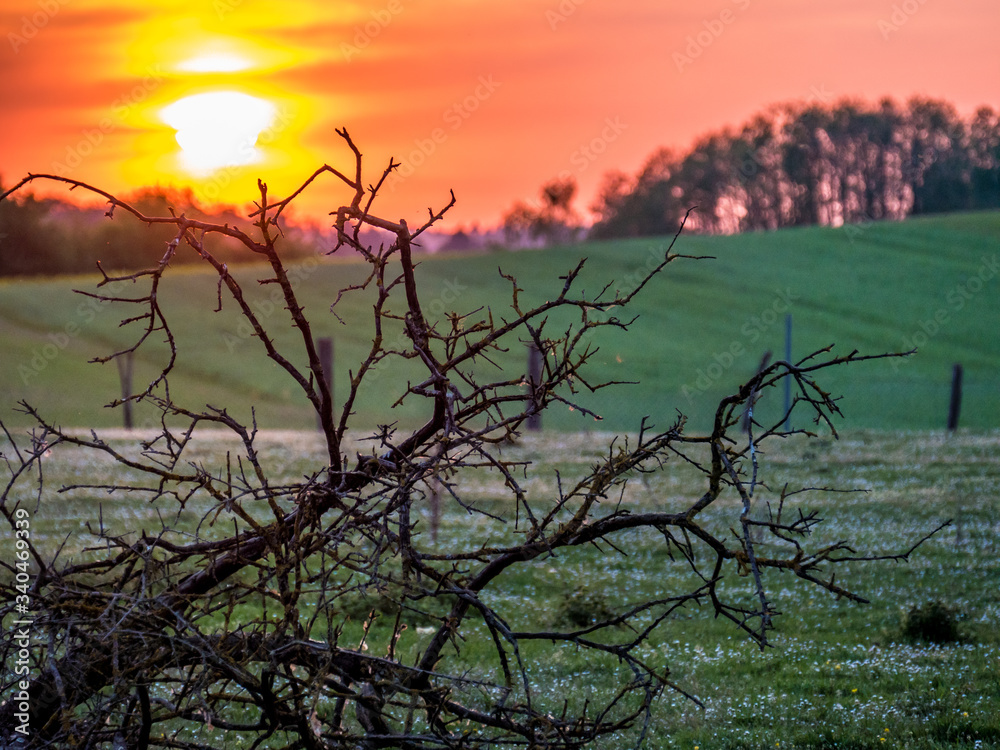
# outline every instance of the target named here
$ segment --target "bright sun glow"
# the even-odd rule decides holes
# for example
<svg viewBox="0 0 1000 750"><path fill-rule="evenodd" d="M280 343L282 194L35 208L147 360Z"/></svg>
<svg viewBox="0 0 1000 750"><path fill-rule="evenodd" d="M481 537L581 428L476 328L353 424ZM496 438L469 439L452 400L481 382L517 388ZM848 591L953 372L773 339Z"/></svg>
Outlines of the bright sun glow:
<svg viewBox="0 0 1000 750"><path fill-rule="evenodd" d="M178 65L178 69L185 72L196 72L200 73L211 72L236 72L249 69L254 65L251 61L237 54L225 53L203 55L187 60Z"/></svg>
<svg viewBox="0 0 1000 750"><path fill-rule="evenodd" d="M256 147L259 136L274 120L275 108L270 102L247 94L233 91L217 91L186 96L160 110L163 120L176 131L175 138L182 151L181 158L185 169L196 174L206 174L224 167L251 164L260 160L261 154Z"/></svg>

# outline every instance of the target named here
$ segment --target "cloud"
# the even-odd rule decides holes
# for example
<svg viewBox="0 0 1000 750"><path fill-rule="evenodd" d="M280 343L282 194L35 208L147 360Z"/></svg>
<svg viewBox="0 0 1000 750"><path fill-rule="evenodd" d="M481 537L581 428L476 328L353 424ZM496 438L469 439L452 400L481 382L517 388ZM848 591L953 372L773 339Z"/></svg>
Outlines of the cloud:
<svg viewBox="0 0 1000 750"><path fill-rule="evenodd" d="M109 104L127 83L126 79L106 77L115 66L115 46L107 40L129 38L130 27L145 16L139 11L120 8L82 10L60 5L53 15L45 15L35 6L28 6L27 12L8 11L0 15L0 26L10 29L0 57L0 97L6 112L21 110L77 110ZM38 25L43 14L45 25Z"/></svg>

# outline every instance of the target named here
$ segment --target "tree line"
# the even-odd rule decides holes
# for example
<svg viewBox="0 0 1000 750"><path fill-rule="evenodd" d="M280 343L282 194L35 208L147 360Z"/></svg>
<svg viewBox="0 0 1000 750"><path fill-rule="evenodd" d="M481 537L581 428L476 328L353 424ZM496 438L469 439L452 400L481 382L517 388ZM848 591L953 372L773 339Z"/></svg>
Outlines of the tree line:
<svg viewBox="0 0 1000 750"><path fill-rule="evenodd" d="M174 233L169 227L142 224L129 215L108 217L108 207L91 208L53 198L41 198L32 194L23 194L0 201L0 277L48 274L68 274L94 271L97 260L105 270L124 271L140 270L156 264ZM183 215L189 218L219 224L243 224L246 220L237 209L225 207L206 208L199 205L191 191L159 188L144 188L129 196L130 203L148 215ZM321 237L310 227L284 223L291 258L320 252ZM235 241L225 237L211 237L210 249L220 258L229 263L250 260L253 256ZM192 263L200 261L192 252L175 255L174 263Z"/></svg>
<svg viewBox="0 0 1000 750"><path fill-rule="evenodd" d="M725 130L703 137L684 156L664 147L654 152L634 177L616 170L605 175L593 208L597 218L590 235L599 238L674 233L690 207L697 206L684 229L706 233L729 233L805 225L838 225L885 219L899 220L910 215L1000 207L1000 120L996 111L984 106L964 120L949 102L916 97L901 105L886 97L874 105L844 100L831 105L789 104L772 107L735 130Z"/></svg>
<svg viewBox="0 0 1000 750"><path fill-rule="evenodd" d="M839 225L886 219L897 220L910 215L1000 207L1000 115L990 107L980 107L971 117L963 118L949 102L917 97L901 105L887 98L873 104L845 100L831 105L800 103L773 106L739 128L708 134L683 155L667 147L654 151L634 176L615 170L605 174L592 209L597 217L588 234L593 238L674 234L693 205L697 207L685 224L686 231L718 234L806 225ZM0 203L0 276L90 272L98 258L106 269L137 270L156 262L170 238L168 228L143 226L133 220L102 222L104 209L87 209L67 202L21 194ZM571 207L578 190L574 179L556 179L542 186L538 200L517 203L504 215L503 228L508 245L571 243L585 234L580 215ZM130 196L131 203L149 216L173 213L216 223L243 223L237 209L199 207L190 192L148 187ZM284 226L293 256L320 252L326 240L317 229L288 222ZM228 263L248 259L245 249L225 238L214 238L213 252ZM174 262L196 262L188 253Z"/></svg>

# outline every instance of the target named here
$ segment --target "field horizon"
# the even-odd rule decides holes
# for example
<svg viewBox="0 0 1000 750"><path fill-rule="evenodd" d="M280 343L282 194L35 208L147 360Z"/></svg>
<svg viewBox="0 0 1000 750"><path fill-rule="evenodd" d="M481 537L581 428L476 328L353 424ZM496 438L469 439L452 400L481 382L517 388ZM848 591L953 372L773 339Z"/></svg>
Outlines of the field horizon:
<svg viewBox="0 0 1000 750"><path fill-rule="evenodd" d="M725 236L680 235L672 252L715 259L674 261L635 300L636 321L626 334L602 332L592 339L598 350L590 364L590 380L638 382L579 396L580 404L604 416L600 423L564 408L547 411L544 426L561 431L635 430L644 416L663 426L684 412L692 429L705 429L718 401L750 377L764 352L783 360L786 313L792 316L793 359L834 344L833 354L918 351L908 358L879 360L826 372L820 383L844 397L838 429L928 430L945 426L953 364L964 365L964 391L960 427L983 431L1000 425L1000 337L996 329L999 211L984 211L833 228L813 227ZM118 328L120 318L133 313L120 305L103 305L72 290L95 291L98 275L0 281L0 376L8 386L0 405L0 419L15 428L30 425L30 419L14 409L21 400L43 409L44 416L64 426L107 427L122 424L121 414L102 407L120 394L116 366L85 363L127 345L138 333L135 326ZM204 269L179 267L167 273L160 295L178 339L179 355L170 390L187 407L218 406L249 422L251 405L262 429L308 429L316 420L290 378L267 360L227 300L216 314L216 279ZM631 291L646 270L660 261L672 237L591 242L551 249L424 256L417 272L424 311L439 319L452 310L470 317L509 314L510 287L499 271L519 279L522 303L539 302L556 293L566 272L587 257L579 288L594 292L613 279L612 290ZM362 264L316 257L295 265L293 274L317 336L331 336L335 344L335 386L345 383L370 343L370 299L363 294L346 295L334 315L328 311L338 289L361 278ZM394 421L404 428L423 422L428 406L410 401L389 409L415 369L402 359L389 380L379 371L356 404L354 424L362 430ZM282 350L294 361L302 361L286 315L255 283L262 267L246 265L235 270ZM166 348L157 341L137 356L134 389L142 388L165 358ZM497 362L507 372L524 372L524 345L509 340L508 353ZM781 395L773 391L763 399L757 413L766 421L781 412ZM155 412L140 405L135 424L155 424ZM137 294L139 286L121 285L121 294Z"/></svg>

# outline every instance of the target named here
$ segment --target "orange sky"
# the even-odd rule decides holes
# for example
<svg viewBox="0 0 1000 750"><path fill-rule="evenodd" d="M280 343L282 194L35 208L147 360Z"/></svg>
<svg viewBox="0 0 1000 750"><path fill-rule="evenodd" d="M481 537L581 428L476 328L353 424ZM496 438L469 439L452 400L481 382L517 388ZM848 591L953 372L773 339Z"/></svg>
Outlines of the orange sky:
<svg viewBox="0 0 1000 750"><path fill-rule="evenodd" d="M580 210L588 206L603 173L616 168L633 173L659 145L686 149L699 134L741 122L770 104L792 100L928 96L949 100L965 115L982 103L1000 109L1000 4L995 0L837 0L713 0L705 2L658 0L380 0L352 3L329 0L203 0L197 3L111 0L3 0L0 20L0 176L7 185L28 173L57 171L113 191L146 184L191 184L199 195L243 204L254 198L258 175L269 183L271 194L283 197L323 163L350 169L352 161L333 129L346 126L367 158L368 179L373 181L392 155L405 166L380 205L381 214L414 222L445 202L452 187L459 201L444 228L472 223L494 224L515 200L534 197L543 182L561 174L575 176L581 186ZM300 213L322 218L347 196L330 178L322 180L299 200ZM189 95L221 93L181 105L164 109Z"/></svg>

